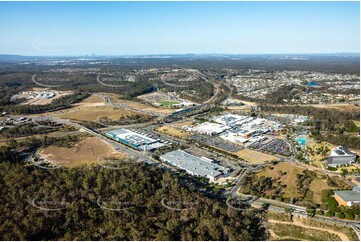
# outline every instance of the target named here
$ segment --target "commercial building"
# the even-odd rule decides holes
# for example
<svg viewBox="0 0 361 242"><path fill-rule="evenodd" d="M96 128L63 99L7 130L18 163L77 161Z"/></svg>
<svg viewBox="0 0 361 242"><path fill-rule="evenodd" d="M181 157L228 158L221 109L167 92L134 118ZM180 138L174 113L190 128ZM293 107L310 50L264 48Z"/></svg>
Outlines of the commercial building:
<svg viewBox="0 0 361 242"><path fill-rule="evenodd" d="M356 160L356 154L353 152L344 147L340 146L336 148L334 148L331 152L331 153L327 159L327 166L330 167L338 167L344 165L349 165L355 162Z"/></svg>
<svg viewBox="0 0 361 242"><path fill-rule="evenodd" d="M232 143L238 144L242 145L248 142L250 140L248 139L243 137L243 134L237 132L233 132L229 131L224 134L223 134L219 137L221 138Z"/></svg>
<svg viewBox="0 0 361 242"><path fill-rule="evenodd" d="M300 123L304 122L308 120L308 116L298 115L300 116L296 116L294 120L294 123Z"/></svg>
<svg viewBox="0 0 361 242"><path fill-rule="evenodd" d="M156 149L165 146L165 145L162 141L158 139L154 139L145 134L142 134L138 133L125 129L117 129L119 130L110 131L106 133L107 136L117 141L130 146L136 149L141 150L145 150L147 151Z"/></svg>
<svg viewBox="0 0 361 242"><path fill-rule="evenodd" d="M229 126L234 126L241 125L245 123L247 123L253 120L253 118L248 116L244 116L232 114L225 114L227 115L220 116L214 119L214 121L220 124L226 125Z"/></svg>
<svg viewBox="0 0 361 242"><path fill-rule="evenodd" d="M205 177L210 179L210 181L214 181L223 176L228 175L229 169L224 167L217 164L212 163L212 160L205 157L198 157L186 152L182 150L174 150L176 151L169 152L165 154L160 156L160 159L165 162L167 162L179 168L184 170L188 173L192 175L200 176Z"/></svg>
<svg viewBox="0 0 361 242"><path fill-rule="evenodd" d="M223 125L216 123L212 123L207 122L200 124L190 129L192 131L198 132L199 133L208 135L213 136L221 133L229 129L231 129L231 127L224 125Z"/></svg>
<svg viewBox="0 0 361 242"><path fill-rule="evenodd" d="M360 201L360 192L356 190L346 190L344 191L334 191L334 197L336 201L337 201L339 206L346 206L359 205Z"/></svg>

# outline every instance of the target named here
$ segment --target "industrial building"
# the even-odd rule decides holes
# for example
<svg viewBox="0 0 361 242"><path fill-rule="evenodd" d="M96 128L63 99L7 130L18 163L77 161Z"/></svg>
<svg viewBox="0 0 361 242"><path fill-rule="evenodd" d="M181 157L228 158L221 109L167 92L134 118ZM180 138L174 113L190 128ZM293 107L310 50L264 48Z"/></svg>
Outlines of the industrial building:
<svg viewBox="0 0 361 242"><path fill-rule="evenodd" d="M141 150L149 151L165 146L165 145L162 141L158 139L154 139L145 134L141 134L125 129L117 129L119 130L110 131L106 133L107 136L117 141L130 146L136 149Z"/></svg>
<svg viewBox="0 0 361 242"><path fill-rule="evenodd" d="M356 190L346 190L344 191L334 191L334 197L336 201L337 201L339 206L347 206L349 207L353 205L359 205L360 201L360 192Z"/></svg>
<svg viewBox="0 0 361 242"><path fill-rule="evenodd" d="M210 179L210 181L214 181L221 177L221 176L225 176L229 174L229 169L214 163L212 163L212 160L205 157L198 157L186 152L182 150L174 150L176 151L169 152L165 154L160 156L160 159L165 162L167 162L179 168L184 170L188 173L192 175L200 176L205 177Z"/></svg>
<svg viewBox="0 0 361 242"><path fill-rule="evenodd" d="M327 167L337 167L345 165L350 165L356 161L356 154L353 152L344 147L340 146L336 148L334 148L331 152L331 153L327 159Z"/></svg>

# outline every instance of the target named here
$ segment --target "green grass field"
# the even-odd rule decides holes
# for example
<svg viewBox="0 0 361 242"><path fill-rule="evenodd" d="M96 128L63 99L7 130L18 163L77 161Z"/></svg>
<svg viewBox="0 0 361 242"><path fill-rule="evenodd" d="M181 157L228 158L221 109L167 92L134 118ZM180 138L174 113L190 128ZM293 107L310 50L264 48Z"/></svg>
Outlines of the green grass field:
<svg viewBox="0 0 361 242"><path fill-rule="evenodd" d="M177 101L167 100L163 100L158 102L163 106L168 107L172 107L170 106L174 104L178 104L181 102Z"/></svg>

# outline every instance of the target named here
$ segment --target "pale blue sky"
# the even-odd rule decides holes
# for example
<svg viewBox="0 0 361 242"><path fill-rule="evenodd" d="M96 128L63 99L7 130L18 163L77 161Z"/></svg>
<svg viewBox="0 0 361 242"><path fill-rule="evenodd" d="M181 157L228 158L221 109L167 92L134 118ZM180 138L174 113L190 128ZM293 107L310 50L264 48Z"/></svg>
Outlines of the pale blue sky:
<svg viewBox="0 0 361 242"><path fill-rule="evenodd" d="M109 55L153 54L172 54L193 53L197 54L214 53L245 54L288 53L315 53L360 52L360 41L359 2L0 2L0 53L30 55L82 55L86 54Z"/></svg>

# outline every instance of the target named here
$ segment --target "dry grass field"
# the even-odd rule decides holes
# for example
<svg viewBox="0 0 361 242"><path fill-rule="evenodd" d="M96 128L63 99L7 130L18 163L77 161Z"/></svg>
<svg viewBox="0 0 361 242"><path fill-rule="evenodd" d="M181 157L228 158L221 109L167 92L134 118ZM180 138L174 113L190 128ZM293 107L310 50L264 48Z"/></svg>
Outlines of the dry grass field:
<svg viewBox="0 0 361 242"><path fill-rule="evenodd" d="M180 127L188 126L192 126L194 123L195 122L188 121L186 122L174 123L173 126Z"/></svg>
<svg viewBox="0 0 361 242"><path fill-rule="evenodd" d="M72 106L82 106L86 107L95 106L104 106L105 104L103 98L99 96L93 94L86 98L80 102L78 103L76 103Z"/></svg>
<svg viewBox="0 0 361 242"><path fill-rule="evenodd" d="M358 127L360 127L360 120L353 120L353 123Z"/></svg>
<svg viewBox="0 0 361 242"><path fill-rule="evenodd" d="M232 153L247 161L250 163L255 164L259 164L264 163L270 161L278 160L280 159L275 156L263 153L258 151L247 149L243 149L239 151Z"/></svg>
<svg viewBox="0 0 361 242"><path fill-rule="evenodd" d="M170 126L163 126L158 128L157 127L156 131L172 136L183 139L189 137L190 135L191 134L185 131L174 128Z"/></svg>
<svg viewBox="0 0 361 242"><path fill-rule="evenodd" d="M316 203L321 204L321 198L322 190L333 189L334 189L334 187L330 187L327 183L327 180L325 179L315 179L311 182L310 187L310 188L313 192L313 201Z"/></svg>
<svg viewBox="0 0 361 242"><path fill-rule="evenodd" d="M283 183L288 185L285 189L284 187L284 193L285 197L298 197L302 196L298 193L297 188L297 174L303 173L302 172L306 169L295 165L291 163L280 163L276 165L274 165L272 170L268 167L266 168L262 171L258 173L257 174L258 177L262 176L276 178L280 177L280 172L287 172L287 174L281 177L280 180Z"/></svg>
<svg viewBox="0 0 361 242"><path fill-rule="evenodd" d="M110 119L114 120L118 120L120 118L124 118L132 116L136 114L140 115L142 114L137 113L124 109L116 108L109 106L95 106L91 107L76 107L63 111L64 112L56 115L56 116L60 118L77 120L86 121L97 121L100 117L105 116L106 116Z"/></svg>
<svg viewBox="0 0 361 242"><path fill-rule="evenodd" d="M138 102L131 101L127 100L119 99L119 97L115 95L108 95L113 103L118 103L127 105L133 108L141 110L145 110L162 113L169 114L175 111L174 109L164 108L160 108Z"/></svg>
<svg viewBox="0 0 361 242"><path fill-rule="evenodd" d="M360 109L361 108L352 104L315 104L313 105L309 105L318 108L331 109L335 109L340 111L349 112L359 112Z"/></svg>
<svg viewBox="0 0 361 242"><path fill-rule="evenodd" d="M268 167L257 173L258 178L261 176L270 177L274 179L279 179L282 183L288 185L283 189L284 197L301 197L301 194L297 190L297 174L301 174L306 168L304 168L294 164L285 162L275 165L272 170ZM327 189L331 189L327 182L327 176L321 173L316 171L316 175L319 176L313 180L310 185L310 189L313 193L313 197L311 199L316 203L321 203L321 195L322 191ZM333 189L346 188L348 187L348 185L336 177L332 177L333 180L336 181L339 186L337 187L332 187ZM286 172L286 174L282 176L279 174L282 172Z"/></svg>
<svg viewBox="0 0 361 242"><path fill-rule="evenodd" d="M82 140L76 145L70 148L65 147L49 146L39 151L40 156L44 158L47 161L53 164L69 168L71 168L84 165L88 165L97 163L98 158L104 156L110 156L118 158L129 158L125 153L118 152L114 150L114 148L102 140L96 137L89 137Z"/></svg>
<svg viewBox="0 0 361 242"><path fill-rule="evenodd" d="M227 110L234 111L238 111L240 110L245 111L252 110L252 107L250 106L245 105L243 106L227 106Z"/></svg>

